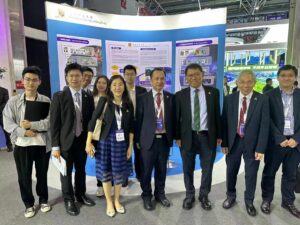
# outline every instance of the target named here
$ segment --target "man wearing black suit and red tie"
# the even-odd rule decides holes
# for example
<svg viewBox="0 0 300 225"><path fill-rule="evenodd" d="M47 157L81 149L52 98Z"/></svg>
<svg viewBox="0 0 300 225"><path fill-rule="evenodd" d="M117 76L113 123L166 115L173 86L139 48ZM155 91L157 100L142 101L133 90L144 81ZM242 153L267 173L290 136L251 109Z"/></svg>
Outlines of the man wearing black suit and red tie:
<svg viewBox="0 0 300 225"><path fill-rule="evenodd" d="M163 90L165 83L165 71L160 68L156 68L151 71L150 77L151 77L152 90L139 97L137 109L137 140L139 140L138 146L141 152L141 161L142 167L141 180L142 196L144 203L144 208L147 210L152 210L153 206L151 201L152 197L151 178L153 168L155 168L155 188L154 192L155 200L161 203L163 207L169 207L170 203L165 194L165 184L167 168L167 164L170 148L173 144L173 136L175 120L175 113L174 96L171 94Z"/></svg>
<svg viewBox="0 0 300 225"><path fill-rule="evenodd" d="M199 153L201 162L202 174L199 196L199 200L203 209L208 210L212 208L208 195L211 189L212 175L213 166L216 155L216 146L221 143L221 129L220 114L219 91L215 88L202 85L203 77L203 71L201 66L193 63L187 66L185 70L185 77L190 87L184 89L176 93L175 97L176 101L176 126L175 137L177 145L179 146L183 163L184 180L186 191L186 197L183 202L183 208L188 210L191 209L195 200L194 174L195 164L195 157Z"/></svg>
<svg viewBox="0 0 300 225"><path fill-rule="evenodd" d="M256 210L253 204L256 186L258 167L266 148L269 129L269 104L268 97L252 90L256 81L254 73L250 70L246 70L241 72L237 80L239 91L225 97L224 101L222 117L222 150L226 157L227 170L226 175L227 197L223 204L223 208L228 209L232 207L236 199L236 183L242 155L245 162L245 177L246 189L244 193L244 199L247 211L250 216L256 216Z"/></svg>
<svg viewBox="0 0 300 225"><path fill-rule="evenodd" d="M94 104L93 97L85 92L81 87L83 78L82 69L80 65L76 63L73 63L66 66L65 71L65 75L68 86L67 86L61 91L54 94L50 112L50 118L52 149L52 156L59 159L61 155L66 160L67 172L66 176L61 176L62 191L66 210L67 213L74 216L79 214L79 210L74 203L74 194L72 182L72 170L74 164L75 170L75 196L77 201L91 207L96 204L86 196L85 169L87 155L85 151L85 142L87 138L87 127L94 110Z"/></svg>
<svg viewBox="0 0 300 225"><path fill-rule="evenodd" d="M263 172L261 185L262 189L262 197L263 201L261 207L262 212L266 214L271 213L271 207L270 207L274 194L274 185L276 174L280 166L282 166L281 191L282 199L281 206L289 211L293 215L298 218L300 218L300 211L294 205L295 198L296 174L297 168L300 161L300 89L294 87L294 83L297 79L297 67L290 65L285 65L278 70L277 77L280 86L266 93L270 100L270 117L271 121L269 141L265 156L265 166Z"/></svg>

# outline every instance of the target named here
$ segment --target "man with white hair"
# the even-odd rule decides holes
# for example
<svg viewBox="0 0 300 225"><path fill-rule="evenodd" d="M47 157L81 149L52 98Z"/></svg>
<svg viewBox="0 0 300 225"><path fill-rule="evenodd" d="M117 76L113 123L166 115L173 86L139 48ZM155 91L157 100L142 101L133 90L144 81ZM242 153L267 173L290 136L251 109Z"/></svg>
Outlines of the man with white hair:
<svg viewBox="0 0 300 225"><path fill-rule="evenodd" d="M252 90L256 81L254 73L250 70L243 70L240 74L237 80L237 83L239 91L225 97L224 101L222 117L222 151L226 156L227 169L226 174L227 197L223 204L223 208L228 209L234 205L236 198L236 188L237 177L240 166L242 155L245 162L245 177L246 189L244 193L244 197L247 213L251 216L256 216L256 210L253 204L256 186L257 177L257 173L260 161L263 157L267 144L267 140L269 129L269 102L268 97Z"/></svg>

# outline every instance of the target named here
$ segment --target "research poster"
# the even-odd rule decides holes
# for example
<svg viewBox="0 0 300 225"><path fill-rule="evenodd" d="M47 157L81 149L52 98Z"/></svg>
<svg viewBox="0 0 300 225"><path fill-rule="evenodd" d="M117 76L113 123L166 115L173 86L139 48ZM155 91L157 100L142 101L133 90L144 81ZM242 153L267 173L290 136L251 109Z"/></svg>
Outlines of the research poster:
<svg viewBox="0 0 300 225"><path fill-rule="evenodd" d="M150 73L152 69L156 67L161 67L165 69L166 75L166 81L165 90L171 91L172 87L172 41L160 42L132 42L114 41L106 40L106 65L108 78L113 75L119 74L123 75L123 68L128 64L134 65L137 70L137 75L136 84L147 88L148 90L151 86L150 79Z"/></svg>
<svg viewBox="0 0 300 225"><path fill-rule="evenodd" d="M216 87L217 74L218 46L218 37L213 37L211 38L198 39L188 40L182 40L176 41L176 61L175 84L175 90L177 91L182 89L188 86L185 77L185 69L189 64L194 63L200 64L203 67L204 77L203 84Z"/></svg>
<svg viewBox="0 0 300 225"><path fill-rule="evenodd" d="M71 36L59 34L57 36L57 43L58 57L59 67L60 87L61 91L66 84L65 81L65 77L64 70L66 65L75 62L83 66L87 66L91 68L94 72L95 78L97 75L102 73L102 44L101 40L97 39L93 39L84 37Z"/></svg>

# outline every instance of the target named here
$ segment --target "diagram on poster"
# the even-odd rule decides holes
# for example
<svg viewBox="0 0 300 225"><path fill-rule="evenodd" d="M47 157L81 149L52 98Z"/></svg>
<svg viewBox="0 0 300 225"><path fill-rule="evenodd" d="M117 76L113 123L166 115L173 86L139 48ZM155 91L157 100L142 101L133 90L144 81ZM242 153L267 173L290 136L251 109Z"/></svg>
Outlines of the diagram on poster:
<svg viewBox="0 0 300 225"><path fill-rule="evenodd" d="M102 42L98 39L94 39L83 37L70 36L58 34L57 37L57 43L58 57L59 67L60 89L61 89L66 85L65 81L65 77L64 70L66 65L72 63L76 62L82 66L87 66L91 68L94 72L94 77L92 83L93 85L94 80L97 75L102 74Z"/></svg>
<svg viewBox="0 0 300 225"><path fill-rule="evenodd" d="M172 41L162 42L132 42L112 41L106 40L106 58L107 74L109 77L113 75L119 74L123 74L123 70L124 66L130 64L136 67L137 71L137 75L136 84L147 88L148 90L151 86L150 79L150 73L152 69L156 67L161 67L165 69L166 75L166 81L165 90L171 91L172 85Z"/></svg>
<svg viewBox="0 0 300 225"><path fill-rule="evenodd" d="M218 41L217 36L212 38L198 39L188 40L184 40L176 41L176 61L175 84L175 91L181 90L183 88L187 87L188 85L185 78L185 69L189 64L194 63L200 64L203 68L204 76L203 84L211 86L216 86L217 70Z"/></svg>

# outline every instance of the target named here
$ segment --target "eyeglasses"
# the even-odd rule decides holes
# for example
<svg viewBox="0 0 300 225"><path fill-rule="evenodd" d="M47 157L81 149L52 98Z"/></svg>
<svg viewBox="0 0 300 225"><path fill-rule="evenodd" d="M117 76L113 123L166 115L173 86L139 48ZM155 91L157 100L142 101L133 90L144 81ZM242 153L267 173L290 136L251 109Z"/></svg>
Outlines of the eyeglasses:
<svg viewBox="0 0 300 225"><path fill-rule="evenodd" d="M39 82L39 79L32 79L25 77L24 80L25 81L29 83L30 82L35 83Z"/></svg>

